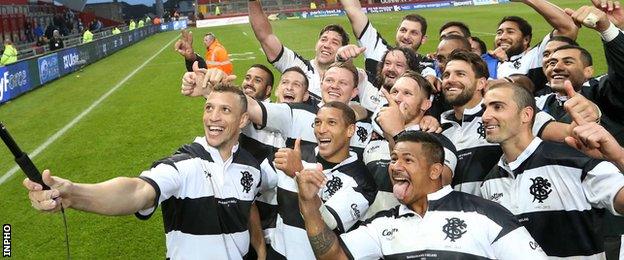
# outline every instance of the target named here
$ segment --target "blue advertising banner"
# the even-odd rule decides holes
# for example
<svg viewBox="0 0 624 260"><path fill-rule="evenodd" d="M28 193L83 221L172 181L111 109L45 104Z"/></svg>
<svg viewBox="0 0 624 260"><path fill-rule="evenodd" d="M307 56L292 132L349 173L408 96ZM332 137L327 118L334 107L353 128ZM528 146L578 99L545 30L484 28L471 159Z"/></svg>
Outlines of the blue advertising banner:
<svg viewBox="0 0 624 260"><path fill-rule="evenodd" d="M65 75L74 71L79 67L78 62L80 59L79 53L77 49L75 48L69 48L58 52L58 54L60 61L60 76Z"/></svg>
<svg viewBox="0 0 624 260"><path fill-rule="evenodd" d="M0 103L3 103L25 92L30 90L33 86L28 71L28 61L24 61L18 63L12 64L6 67L0 67Z"/></svg>
<svg viewBox="0 0 624 260"><path fill-rule="evenodd" d="M60 76L58 62L57 57L57 53L52 53L54 54L47 55L43 57L38 58L38 63L40 79L40 83L43 84L47 82L57 78Z"/></svg>

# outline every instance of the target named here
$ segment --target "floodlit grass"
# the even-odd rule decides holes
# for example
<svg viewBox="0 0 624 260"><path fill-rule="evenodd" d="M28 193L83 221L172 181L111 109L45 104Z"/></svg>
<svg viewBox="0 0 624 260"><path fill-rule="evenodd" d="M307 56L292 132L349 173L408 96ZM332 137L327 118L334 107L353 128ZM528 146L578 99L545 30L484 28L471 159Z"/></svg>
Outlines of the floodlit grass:
<svg viewBox="0 0 624 260"><path fill-rule="evenodd" d="M98 182L118 176L135 176L150 166L152 162L170 154L181 145L192 141L194 136L203 135L201 120L203 99L187 99L179 94L180 78L184 69L183 61L170 46L65 134L53 143L34 160L40 169L50 168L55 174L79 182ZM23 149L31 152L85 109L176 36L177 32L167 32L150 37L107 58L25 95L0 107L0 120L4 122ZM165 244L161 215L159 211L148 221L139 221L134 216L107 217L70 210L67 213L72 256L76 259L122 258L127 259L156 259L165 257ZM40 214L31 208L21 183L23 176L21 171L0 187L0 222L12 224L12 255L19 259L60 259L65 257L63 224L60 214ZM520 4L507 4L498 6L427 10L420 11L429 21L429 41L422 46L421 53L433 52L437 44L437 28L447 20L460 20L466 22L475 34L491 46L497 22L503 15L518 15L527 18L534 27L534 45L550 30L548 25L536 13ZM238 25L195 30L195 48L200 51L201 35L212 30L234 57L235 70L240 82L247 68L254 63L267 63L249 25ZM302 56L310 58L315 54L313 50L320 28L329 23L338 23L350 29L346 16L320 19L278 21L272 22L275 31L285 45L299 52ZM602 73L607 70L599 37L594 31L583 29L578 41L594 55L597 72ZM404 13L370 14L370 19L388 41L393 43L394 31ZM14 164L7 149L0 148L0 175L4 175ZM561 1L555 1L565 7L577 7L590 1Z"/></svg>

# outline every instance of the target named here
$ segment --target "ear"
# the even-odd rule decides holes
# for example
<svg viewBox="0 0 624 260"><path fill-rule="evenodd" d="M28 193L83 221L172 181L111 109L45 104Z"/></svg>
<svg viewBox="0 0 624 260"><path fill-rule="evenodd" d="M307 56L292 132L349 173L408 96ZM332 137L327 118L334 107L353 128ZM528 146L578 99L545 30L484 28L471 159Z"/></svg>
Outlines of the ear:
<svg viewBox="0 0 624 260"><path fill-rule="evenodd" d="M536 116L535 115L536 111L532 110L534 109L530 107L524 107L520 112L520 116L521 122L522 124L526 124L530 123L532 118Z"/></svg>
<svg viewBox="0 0 624 260"><path fill-rule="evenodd" d="M423 35L422 39L421 40L421 45L425 44L428 39L427 35Z"/></svg>
<svg viewBox="0 0 624 260"><path fill-rule="evenodd" d="M583 73L586 80L587 79L591 78L594 72L593 66L588 66L583 69Z"/></svg>
<svg viewBox="0 0 624 260"><path fill-rule="evenodd" d="M239 126L240 129L243 129L249 122L249 116L247 112L246 112L244 113L243 113L240 119Z"/></svg>
<svg viewBox="0 0 624 260"><path fill-rule="evenodd" d="M487 86L488 82L487 78L483 77L482 78L478 78L477 81L476 91L482 92Z"/></svg>
<svg viewBox="0 0 624 260"><path fill-rule="evenodd" d="M269 98L271 95L272 91L272 87L271 85L267 85L266 87L265 94L265 98Z"/></svg>
<svg viewBox="0 0 624 260"><path fill-rule="evenodd" d="M431 165L429 169L429 176L431 180L441 180L442 176L443 164L439 163L435 163Z"/></svg>
<svg viewBox="0 0 624 260"><path fill-rule="evenodd" d="M357 84L353 89L352 91L350 100L354 98L359 94L359 90L357 86Z"/></svg>
<svg viewBox="0 0 624 260"><path fill-rule="evenodd" d="M531 37L527 36L526 36L523 38L523 42L525 46L530 47L530 43Z"/></svg>
<svg viewBox="0 0 624 260"><path fill-rule="evenodd" d="M305 91L303 98L302 102L303 100L304 102L308 100L309 100L309 92L307 91Z"/></svg>
<svg viewBox="0 0 624 260"><path fill-rule="evenodd" d="M432 103L432 102L429 98L425 98L422 102L420 108L422 111L426 111L431 107Z"/></svg>
<svg viewBox="0 0 624 260"><path fill-rule="evenodd" d="M352 124L347 126L347 135L350 139L355 133L355 131L356 127L355 124Z"/></svg>

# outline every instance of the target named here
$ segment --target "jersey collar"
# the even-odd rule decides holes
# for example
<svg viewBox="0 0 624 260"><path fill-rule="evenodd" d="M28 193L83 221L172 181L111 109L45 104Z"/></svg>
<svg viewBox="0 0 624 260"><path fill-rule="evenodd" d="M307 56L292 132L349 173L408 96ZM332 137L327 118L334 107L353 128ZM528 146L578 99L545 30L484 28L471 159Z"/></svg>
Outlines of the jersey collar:
<svg viewBox="0 0 624 260"><path fill-rule="evenodd" d="M194 141L195 143L199 143L211 156L215 162L219 162L224 163L223 159L217 149L213 147L208 144L205 136L203 137L196 137ZM239 147L239 143L238 142L232 147L231 154L231 155L227 161L232 161L233 158Z"/></svg>
<svg viewBox="0 0 624 260"><path fill-rule="evenodd" d="M447 185L445 186L444 186L439 190L429 194L427 194L427 197L428 201L436 201L441 199L451 193L454 190L449 186L451 185ZM398 212L398 216L400 217L405 216L418 215L406 205L404 204L400 204Z"/></svg>
<svg viewBox="0 0 624 260"><path fill-rule="evenodd" d="M507 164L504 154L499 161L499 166L510 170L510 172L512 172L516 169L533 154L538 147L542 142L542 141L543 140L538 137L534 137L534 138L531 142L525 149L518 157L516 160L508 163Z"/></svg>

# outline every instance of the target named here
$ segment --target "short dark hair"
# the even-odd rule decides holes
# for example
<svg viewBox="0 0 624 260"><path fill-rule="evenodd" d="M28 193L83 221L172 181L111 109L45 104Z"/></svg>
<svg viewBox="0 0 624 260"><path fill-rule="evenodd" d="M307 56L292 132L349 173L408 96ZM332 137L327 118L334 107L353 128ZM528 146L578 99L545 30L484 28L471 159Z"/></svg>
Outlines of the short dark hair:
<svg viewBox="0 0 624 260"><path fill-rule="evenodd" d="M413 49L405 47L394 47L388 46L387 51L383 55L377 65L376 71L375 84L379 87L383 86L383 81L381 73L387 56L390 52L395 51L399 51L403 53L406 59L407 70L420 71L422 68L420 64L421 60L420 56L416 53Z"/></svg>
<svg viewBox="0 0 624 260"><path fill-rule="evenodd" d="M246 96L239 86L234 85L230 83L217 83L213 88L212 92L225 93L232 93L238 96L239 100L239 105L240 105L242 109L242 113L248 112L247 111L247 107L248 105Z"/></svg>
<svg viewBox="0 0 624 260"><path fill-rule="evenodd" d="M337 109L341 111L343 115L343 117L342 117L347 125L352 125L356 123L356 117L355 113L351 107L344 103L336 101L333 101L326 103L321 107L324 108L333 108Z"/></svg>
<svg viewBox="0 0 624 260"><path fill-rule="evenodd" d="M448 35L441 37L441 41L458 41L462 46L464 50L471 50L471 46L470 43L466 37L464 37L457 35Z"/></svg>
<svg viewBox="0 0 624 260"><path fill-rule="evenodd" d="M531 121L531 126L533 125L537 112L539 111L537 107L534 95L525 88L515 83L508 82L504 82L496 83L488 89L488 92L495 89L503 88L507 88L512 89L513 93L512 98L517 105L519 110L529 107L533 109L533 115Z"/></svg>
<svg viewBox="0 0 624 260"><path fill-rule="evenodd" d="M437 163L444 163L444 151L443 147L437 137L429 133L421 131L415 131L411 130L409 131L405 131L401 133L397 136L395 141L397 144L401 142L409 142L420 143L422 147L422 154L427 160L430 164Z"/></svg>
<svg viewBox="0 0 624 260"><path fill-rule="evenodd" d="M474 41L477 42L481 50L481 55L485 54L487 51L487 47L485 42L478 37L474 36L469 37Z"/></svg>
<svg viewBox="0 0 624 260"><path fill-rule="evenodd" d="M524 19L518 16L504 16L498 24L499 27L502 23L509 21L517 24L524 37L529 37L529 44L530 44L532 37L532 26Z"/></svg>
<svg viewBox="0 0 624 260"><path fill-rule="evenodd" d="M418 14L409 14L405 16L404 16L402 20L401 21L407 20L410 21L419 23L421 26L421 31L422 35L426 35L427 27L427 23L426 19L422 16Z"/></svg>
<svg viewBox="0 0 624 260"><path fill-rule="evenodd" d="M345 62L335 62L330 65L328 69L328 70L335 67L338 68L342 68L347 70L351 72L353 76L354 82L354 88L358 86L359 80L358 72L356 67L355 67L351 61L347 61Z"/></svg>
<svg viewBox="0 0 624 260"><path fill-rule="evenodd" d="M450 21L441 26L439 33L440 34L447 28L455 26L459 28L460 30L464 35L467 38L471 37L471 33L469 28L465 23L458 21Z"/></svg>
<svg viewBox="0 0 624 260"><path fill-rule="evenodd" d="M299 67L295 66L289 68L284 71L283 71L282 75L283 75L288 72L294 72L298 73L302 75L304 79L304 86L306 90L306 92L309 86L309 82L307 76L303 70Z"/></svg>
<svg viewBox="0 0 624 260"><path fill-rule="evenodd" d="M489 71L487 65L483 59L478 55L469 51L456 49L449 56L447 60L447 64L453 60L461 60L466 62L470 64L477 78L489 78Z"/></svg>
<svg viewBox="0 0 624 260"><path fill-rule="evenodd" d="M348 45L349 43L349 37L347 33L344 28L340 25L335 24L331 24L326 26L320 31L319 35L319 39L326 31L333 31L337 33L341 36L342 44L342 46Z"/></svg>
<svg viewBox="0 0 624 260"><path fill-rule="evenodd" d="M555 35L551 37L547 42L557 41L566 43L569 45L575 46L579 46L579 44L573 39L566 36L560 35Z"/></svg>
<svg viewBox="0 0 624 260"><path fill-rule="evenodd" d="M260 69L264 71L268 74L269 78L267 80L267 85L273 87L274 81L274 76L272 72L269 68L262 64L254 64L249 67L251 68L256 68Z"/></svg>
<svg viewBox="0 0 624 260"><path fill-rule="evenodd" d="M416 72L411 70L408 70L401 74L399 78L405 77L408 78L415 80L418 84L420 89L425 93L425 97L429 97L434 91L434 89L430 82L426 79L420 74Z"/></svg>
<svg viewBox="0 0 624 260"><path fill-rule="evenodd" d="M573 49L578 50L581 54L581 60L586 67L588 66L592 66L593 64L593 59L590 53L585 49L579 46L569 45L564 45L555 49L552 53L554 53L561 50Z"/></svg>

